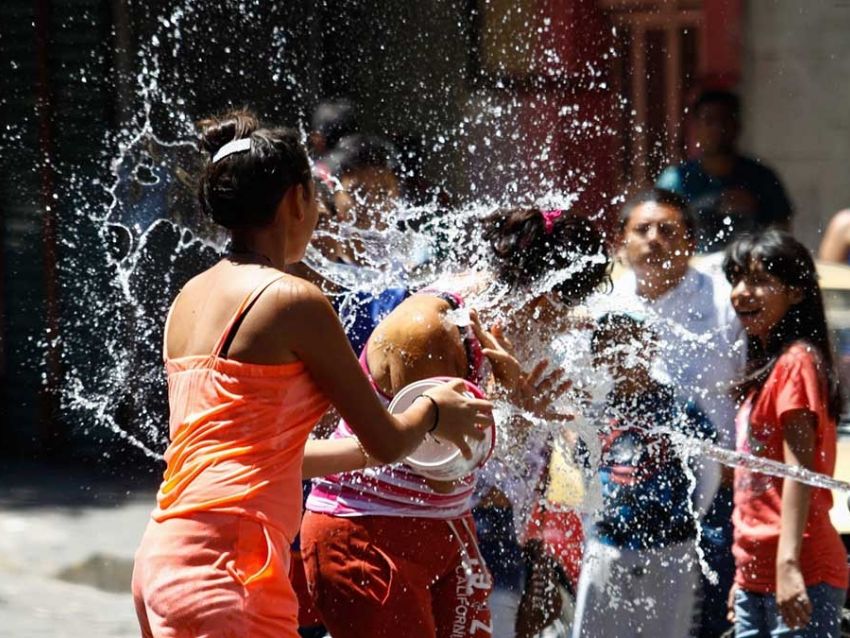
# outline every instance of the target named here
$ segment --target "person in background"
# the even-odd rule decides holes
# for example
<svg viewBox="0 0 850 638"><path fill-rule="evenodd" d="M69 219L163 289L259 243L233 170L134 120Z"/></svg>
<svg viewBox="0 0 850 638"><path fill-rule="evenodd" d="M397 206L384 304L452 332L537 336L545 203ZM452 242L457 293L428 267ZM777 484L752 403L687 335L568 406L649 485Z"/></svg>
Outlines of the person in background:
<svg viewBox="0 0 850 638"><path fill-rule="evenodd" d="M835 470L837 440L836 423L842 403L816 269L809 251L788 233L772 230L739 240L727 249L723 269L732 286L731 301L749 337L746 371L736 388L742 401L737 417L737 451L830 476ZM832 491L737 466L735 470L735 509L734 513L736 578L728 600L737 638L760 637L837 638L841 635L840 620L848 583L847 552L828 515L833 504Z"/></svg>
<svg viewBox="0 0 850 638"><path fill-rule="evenodd" d="M692 488L687 465L694 466L678 449L673 435L711 440L714 428L694 404L677 400L673 388L652 378L652 363L659 341L637 313L611 313L601 316L590 340L595 367L607 370L613 379L613 387L599 408L590 405L585 417L598 428L598 442L582 441L589 467L595 469L601 484L602 503L586 529L587 540L577 594L573 638L629 638L641 636L690 637L699 573L696 546L698 520L692 505Z"/></svg>
<svg viewBox="0 0 850 638"><path fill-rule="evenodd" d="M379 136L356 134L342 138L329 159L329 163L342 188L335 193L335 205L341 220L354 225L357 229L382 231L391 226L393 215L398 207L401 199L400 163L397 149L391 142Z"/></svg>
<svg viewBox="0 0 850 638"><path fill-rule="evenodd" d="M818 257L821 261L839 264L846 266L850 265L850 208L837 212L831 219L822 239L818 252ZM850 384L850 330L838 329L833 332L837 357L836 363L842 385ZM840 276L846 277L845 273L840 273ZM830 276L824 272L824 276ZM822 280L821 285L825 285Z"/></svg>
<svg viewBox="0 0 850 638"><path fill-rule="evenodd" d="M402 159L402 188L406 201L415 206L429 206L437 205L439 211L447 211L452 207L453 199L447 190L445 182L435 183L426 176L426 167L430 149L432 145L425 136L417 134L395 135L393 140L398 148Z"/></svg>
<svg viewBox="0 0 850 638"><path fill-rule="evenodd" d="M818 253L819 260L850 265L850 208L838 212L832 217L822 239Z"/></svg>
<svg viewBox="0 0 850 638"><path fill-rule="evenodd" d="M308 145L311 157L319 162L335 149L340 139L348 135L354 134L358 129L358 121L356 109L353 103L344 97L320 102L314 111L311 120L312 129L308 138Z"/></svg>
<svg viewBox="0 0 850 638"><path fill-rule="evenodd" d="M666 168L657 179L656 186L678 193L686 199L696 215L698 224L697 247L698 252L713 252L721 249L742 233L774 226L786 228L791 224L792 206L777 174L759 161L740 154L737 145L740 129L740 105L738 96L728 91L704 91L697 99L693 108L694 132L698 150L698 156L681 164Z"/></svg>
<svg viewBox="0 0 850 638"><path fill-rule="evenodd" d="M719 444L730 449L734 447L734 419L737 410L729 389L743 371L745 350L743 330L729 302L730 287L724 278L711 276L688 265L695 248L696 223L683 197L671 192L656 188L638 195L622 209L620 220L621 255L632 269L615 282L615 299L627 308L633 308L647 315L648 321L664 346L656 352L679 395L694 402L713 423ZM725 479L717 490L721 467L710 461L705 461L700 487L703 501L711 504L702 522L702 547L709 565L718 575L719 582L713 585L703 576L700 633L701 638L713 638L729 628L724 612L726 597L734 575L734 562L732 556L732 477L730 471L722 472Z"/></svg>
<svg viewBox="0 0 850 638"><path fill-rule="evenodd" d="M379 137L358 134L342 138L327 159L328 166L339 183L341 188L334 192L333 206L340 235L337 239L333 259L339 269L356 279L379 265L390 269L396 282L405 279L405 265L399 262L398 255L381 253L393 244L388 241L386 233L399 231L394 229L394 216L400 203L401 193L398 173L399 163L396 150L390 142ZM388 285L378 290L354 290L342 288L335 291L334 304L355 351L359 354L376 325L410 294L405 285Z"/></svg>

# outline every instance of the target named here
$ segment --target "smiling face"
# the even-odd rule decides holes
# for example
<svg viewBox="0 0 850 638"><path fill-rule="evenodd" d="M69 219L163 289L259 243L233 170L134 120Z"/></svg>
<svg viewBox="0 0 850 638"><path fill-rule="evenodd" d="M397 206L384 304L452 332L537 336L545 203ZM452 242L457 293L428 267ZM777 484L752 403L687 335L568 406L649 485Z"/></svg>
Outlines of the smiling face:
<svg viewBox="0 0 850 638"><path fill-rule="evenodd" d="M741 274L740 278L734 282L731 294L731 303L748 336L764 341L775 327L782 319L791 307L802 300L802 294L798 289L787 286L780 279L766 271L760 262L754 261L747 272Z"/></svg>

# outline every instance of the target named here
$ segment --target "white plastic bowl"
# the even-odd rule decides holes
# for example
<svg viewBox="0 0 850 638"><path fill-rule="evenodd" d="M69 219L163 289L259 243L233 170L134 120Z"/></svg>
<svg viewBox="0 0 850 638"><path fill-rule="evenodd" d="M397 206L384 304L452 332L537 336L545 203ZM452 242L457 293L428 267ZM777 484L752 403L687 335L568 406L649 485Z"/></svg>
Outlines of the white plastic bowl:
<svg viewBox="0 0 850 638"><path fill-rule="evenodd" d="M453 481L467 476L483 465L492 453L495 445L495 426L492 424L484 430L486 436L480 441L466 439L472 450L472 458L468 460L464 458L459 449L452 443L442 441L432 435L428 434L415 451L405 458L405 464L418 474L430 479L444 481ZM429 378L405 386L395 396L388 408L391 413L397 414L403 412L423 393L451 379L445 378ZM465 381L468 397L484 398L483 392L471 382Z"/></svg>

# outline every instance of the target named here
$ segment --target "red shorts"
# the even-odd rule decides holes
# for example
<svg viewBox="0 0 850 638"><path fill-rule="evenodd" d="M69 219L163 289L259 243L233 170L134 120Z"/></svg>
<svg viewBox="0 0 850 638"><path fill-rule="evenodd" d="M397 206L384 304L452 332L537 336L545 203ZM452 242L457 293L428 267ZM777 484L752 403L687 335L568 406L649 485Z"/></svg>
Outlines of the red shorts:
<svg viewBox="0 0 850 638"><path fill-rule="evenodd" d="M298 550L292 550L290 568L290 581L297 596L298 606L298 624L299 628L307 628L319 626L322 624L321 618L308 591L304 566L300 549Z"/></svg>
<svg viewBox="0 0 850 638"><path fill-rule="evenodd" d="M450 521L436 519L372 516L346 518L308 512L304 517L301 530L302 553L309 591L331 635L349 638L401 638L406 635L421 638L485 638L492 634L487 598L492 585L490 575L479 552L471 515Z"/></svg>

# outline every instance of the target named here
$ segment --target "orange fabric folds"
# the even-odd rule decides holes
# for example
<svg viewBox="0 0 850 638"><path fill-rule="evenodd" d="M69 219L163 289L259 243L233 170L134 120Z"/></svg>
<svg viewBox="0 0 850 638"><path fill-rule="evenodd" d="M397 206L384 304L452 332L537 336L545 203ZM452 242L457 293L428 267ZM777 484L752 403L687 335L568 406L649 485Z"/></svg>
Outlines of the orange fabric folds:
<svg viewBox="0 0 850 638"><path fill-rule="evenodd" d="M300 362L274 366L247 364L213 355L209 357L189 357L167 361L169 390L171 443L165 455L167 466L152 517L158 522L198 512L213 511L240 514L276 527L291 541L297 533L301 514L301 471L304 445L310 431L329 405Z"/></svg>
<svg viewBox="0 0 850 638"><path fill-rule="evenodd" d="M252 303L275 279L260 286L243 300L210 354L167 359L171 442L165 454L167 466L150 523L137 553L133 581L134 599L144 638L228 638L232 636L297 637L297 602L288 577L291 543L299 529L301 513L301 475L304 445L310 431L329 405L301 362L275 365L249 364L226 358L229 342Z"/></svg>
<svg viewBox="0 0 850 638"><path fill-rule="evenodd" d="M202 512L230 513L254 519L278 529L291 542L297 533L301 514L301 474L304 446L310 431L329 405L301 362L273 365L246 363L226 358L229 345L246 313L269 286L279 280L279 276L260 285L242 300L210 354L170 359L164 351L168 380L171 443L165 454L167 465L152 518L158 522Z"/></svg>

